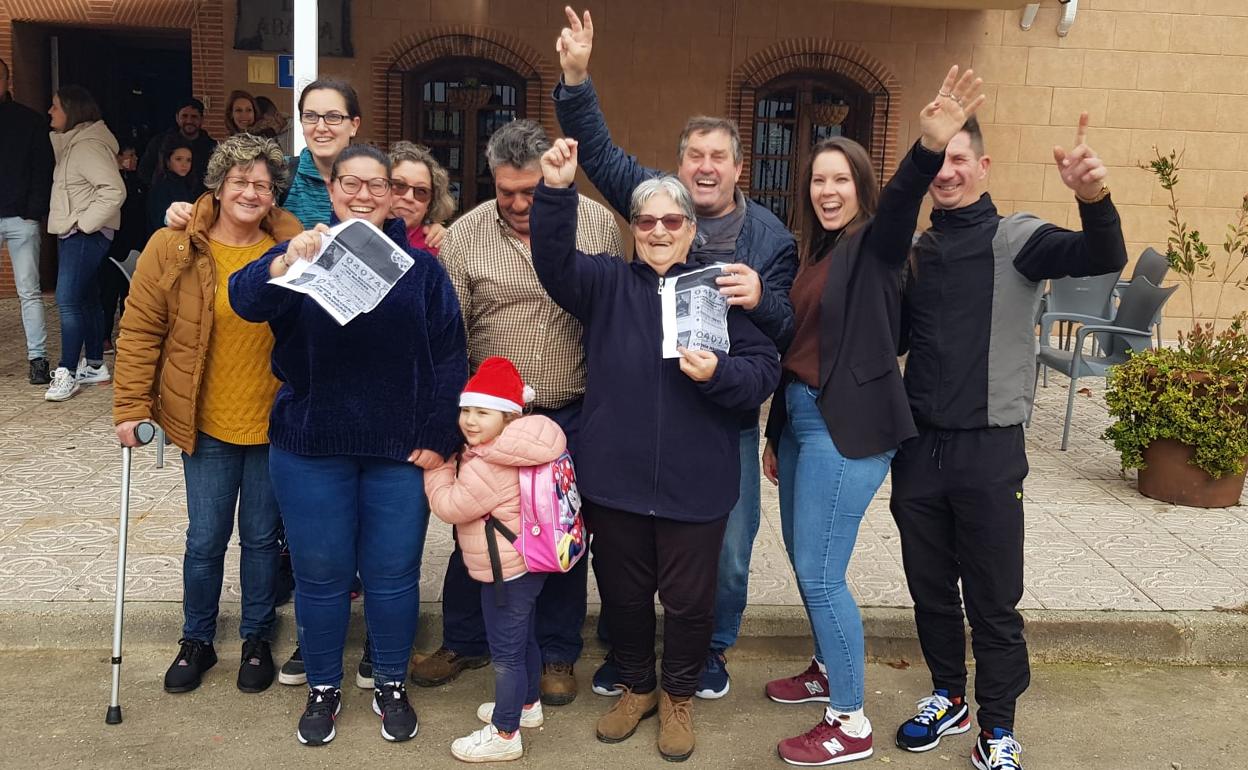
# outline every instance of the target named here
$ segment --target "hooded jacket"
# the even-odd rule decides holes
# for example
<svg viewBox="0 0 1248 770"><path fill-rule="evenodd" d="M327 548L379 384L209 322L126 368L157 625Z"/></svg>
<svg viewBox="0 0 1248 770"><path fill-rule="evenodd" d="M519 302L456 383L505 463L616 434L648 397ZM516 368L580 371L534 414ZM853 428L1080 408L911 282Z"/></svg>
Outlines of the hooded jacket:
<svg viewBox="0 0 1248 770"><path fill-rule="evenodd" d="M424 484L431 509L437 517L456 527L458 540L468 572L473 579L488 583L493 582L484 517L489 516L512 532L518 532L520 513L519 469L551 462L559 457L566 448L566 438L557 424L545 416L535 415L519 418L508 424L495 440L473 447L466 447L460 459L457 478L453 459L425 473ZM495 536L504 580L527 572L525 562L512 544L496 532Z"/></svg>
<svg viewBox="0 0 1248 770"><path fill-rule="evenodd" d="M48 233L64 235L75 229L86 234L96 233L103 228L119 229L121 224L121 208L126 196L126 190L117 165L118 142L102 120L79 124L64 132L51 132L50 139L56 160L48 221Z"/></svg>

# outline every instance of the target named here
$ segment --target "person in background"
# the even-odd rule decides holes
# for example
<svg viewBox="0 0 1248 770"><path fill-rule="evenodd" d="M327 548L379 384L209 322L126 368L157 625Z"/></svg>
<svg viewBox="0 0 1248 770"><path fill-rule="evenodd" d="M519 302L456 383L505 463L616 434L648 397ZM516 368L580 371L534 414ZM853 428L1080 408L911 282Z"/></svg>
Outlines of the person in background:
<svg viewBox="0 0 1248 770"><path fill-rule="evenodd" d="M39 220L48 213L54 158L47 130L48 122L40 113L15 101L10 92L10 71L7 63L0 58L0 245L7 246L20 305L29 369L28 380L31 385L47 385L51 380L46 348L47 338L45 312L40 284L39 259L41 242Z"/></svg>
<svg viewBox="0 0 1248 770"><path fill-rule="evenodd" d="M259 110L255 99L249 92L242 90L232 90L226 101L225 122L229 136L241 133L252 133L252 129L259 116Z"/></svg>
<svg viewBox="0 0 1248 770"><path fill-rule="evenodd" d="M446 171L434 158L427 148L405 141L399 141L391 146L390 157L393 166L391 183L394 200L391 213L403 219L407 227L408 243L414 248L428 251L436 256L445 232L444 224L454 212L454 201L449 192L449 177Z"/></svg>
<svg viewBox="0 0 1248 770"><path fill-rule="evenodd" d="M97 274L121 221L121 210L127 192L117 166L118 142L102 120L100 109L91 94L80 86L66 85L53 95L50 114L52 131L50 138L56 160L47 230L58 238L58 274L56 298L61 321L61 356L44 399L63 402L78 393L82 384L109 382L111 378L103 359L103 316Z"/></svg>
<svg viewBox="0 0 1248 770"><path fill-rule="evenodd" d="M290 138L289 128L290 124L289 118L281 112L272 100L264 96L256 96L255 99L258 116L256 122L251 128L252 132L265 137L274 138L285 153L289 154Z"/></svg>
<svg viewBox="0 0 1248 770"><path fill-rule="evenodd" d="M180 136L191 143L194 158L193 171L195 180L202 180L206 171L208 161L216 145L216 140L202 130L204 106L200 100L190 96L180 103L175 114L176 127L152 137L142 155L139 165L139 175L142 182L147 185L151 184L160 159L161 149L170 136Z"/></svg>
<svg viewBox="0 0 1248 770"><path fill-rule="evenodd" d="M124 303L128 293L129 281L113 261L124 263L132 251L142 251L148 239L147 216L145 209L146 192L137 174L138 152L133 144L123 144L117 158L119 171L126 189L126 198L121 211L121 227L115 234L107 255L99 270L100 300L103 312L104 353L114 353L113 332L118 311L124 312Z"/></svg>
<svg viewBox="0 0 1248 770"><path fill-rule="evenodd" d="M152 185L148 192L146 206L148 232L153 233L163 227L166 211L174 202L182 202L189 209L200 193L200 186L193 175L193 150L190 142L177 134L168 137L160 152L160 161L153 178Z"/></svg>
<svg viewBox="0 0 1248 770"><path fill-rule="evenodd" d="M138 446L133 432L140 421L157 421L183 453L188 518L183 567L183 626L177 655L164 676L164 689L172 694L193 691L217 661L214 642L226 553L237 512L242 596L239 632L243 642L236 687L244 692L257 693L271 686L275 671L270 645L275 618L273 597L277 575L279 511L269 475L268 414L279 384L269 365L274 336L266 327L244 322L230 307L227 282L231 273L303 231L297 219L274 206L274 198L288 179L285 158L273 141L241 133L219 143L209 164L206 191L195 204L188 229L161 229L151 238L136 267L128 310L122 317L117 356L113 414L118 437L124 446Z"/></svg>

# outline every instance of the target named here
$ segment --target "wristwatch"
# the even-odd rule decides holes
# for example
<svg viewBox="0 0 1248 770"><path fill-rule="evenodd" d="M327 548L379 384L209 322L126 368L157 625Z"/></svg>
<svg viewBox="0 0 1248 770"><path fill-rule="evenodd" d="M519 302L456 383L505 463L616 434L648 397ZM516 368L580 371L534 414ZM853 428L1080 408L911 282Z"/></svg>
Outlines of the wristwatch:
<svg viewBox="0 0 1248 770"><path fill-rule="evenodd" d="M1100 191L1090 198L1085 198L1076 193L1076 198L1080 203L1089 204L1094 204L1100 202L1110 195L1110 190L1108 185L1102 184Z"/></svg>

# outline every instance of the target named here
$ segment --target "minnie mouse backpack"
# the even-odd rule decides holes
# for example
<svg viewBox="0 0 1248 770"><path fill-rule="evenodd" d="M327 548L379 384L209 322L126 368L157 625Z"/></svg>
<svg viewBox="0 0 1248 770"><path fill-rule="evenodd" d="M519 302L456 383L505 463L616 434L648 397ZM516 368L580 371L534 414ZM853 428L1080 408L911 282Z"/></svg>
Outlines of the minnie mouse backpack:
<svg viewBox="0 0 1248 770"><path fill-rule="evenodd" d="M520 522L513 545L523 558L529 571L538 572L564 573L569 571L586 552L587 538L581 512L581 499L577 488L575 471L571 456L566 451L552 462L519 469L520 497Z"/></svg>

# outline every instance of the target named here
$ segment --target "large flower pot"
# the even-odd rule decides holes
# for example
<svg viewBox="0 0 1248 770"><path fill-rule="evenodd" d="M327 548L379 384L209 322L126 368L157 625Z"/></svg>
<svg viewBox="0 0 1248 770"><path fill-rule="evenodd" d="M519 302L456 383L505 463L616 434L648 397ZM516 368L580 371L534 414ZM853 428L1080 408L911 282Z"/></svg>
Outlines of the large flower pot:
<svg viewBox="0 0 1248 770"><path fill-rule="evenodd" d="M1171 439L1157 439L1142 452L1146 466L1138 471L1138 489L1141 494L1153 499L1191 507L1216 508L1238 505L1244 487L1245 474L1228 475L1215 480L1205 471L1189 463L1194 453L1194 448Z"/></svg>

